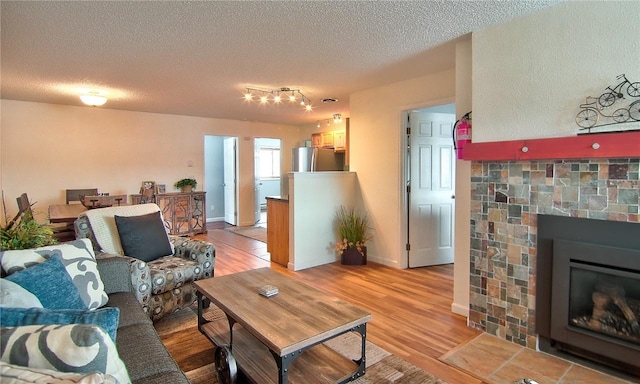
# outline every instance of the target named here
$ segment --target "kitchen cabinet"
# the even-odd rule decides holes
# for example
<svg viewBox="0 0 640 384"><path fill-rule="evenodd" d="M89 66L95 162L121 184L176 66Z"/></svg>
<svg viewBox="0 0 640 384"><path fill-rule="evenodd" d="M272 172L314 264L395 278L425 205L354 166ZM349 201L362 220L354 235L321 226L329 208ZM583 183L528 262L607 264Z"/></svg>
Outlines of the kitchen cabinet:
<svg viewBox="0 0 640 384"><path fill-rule="evenodd" d="M192 192L188 193L167 193L154 195L154 201L160 208L167 229L169 234L182 236L206 233L206 225L205 196L206 192ZM141 199L141 194L135 194L131 196L133 204L139 204Z"/></svg>
<svg viewBox="0 0 640 384"><path fill-rule="evenodd" d="M322 133L315 133L313 134L312 135L312 147L322 147Z"/></svg>
<svg viewBox="0 0 640 384"><path fill-rule="evenodd" d="M322 147L325 148L334 148L334 133L333 131L329 131L327 132L323 132L322 135Z"/></svg>
<svg viewBox="0 0 640 384"><path fill-rule="evenodd" d="M276 263L287 267L289 260L289 200L278 197L266 197L267 203L267 250L270 254L270 260Z"/></svg>
<svg viewBox="0 0 640 384"><path fill-rule="evenodd" d="M342 152L346 150L346 132L344 131L334 131L333 134L334 146L334 150L337 152Z"/></svg>

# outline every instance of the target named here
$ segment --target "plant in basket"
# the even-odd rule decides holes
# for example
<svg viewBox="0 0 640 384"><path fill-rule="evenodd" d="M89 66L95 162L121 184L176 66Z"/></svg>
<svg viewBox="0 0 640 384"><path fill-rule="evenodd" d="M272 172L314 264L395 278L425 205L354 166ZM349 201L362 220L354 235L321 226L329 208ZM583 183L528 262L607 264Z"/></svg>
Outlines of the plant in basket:
<svg viewBox="0 0 640 384"><path fill-rule="evenodd" d="M353 207L346 207L341 205L336 212L334 218L334 227L338 240L335 245L335 249L341 257L342 264L366 264L366 256L367 252L365 243L372 238L371 231L367 214Z"/></svg>

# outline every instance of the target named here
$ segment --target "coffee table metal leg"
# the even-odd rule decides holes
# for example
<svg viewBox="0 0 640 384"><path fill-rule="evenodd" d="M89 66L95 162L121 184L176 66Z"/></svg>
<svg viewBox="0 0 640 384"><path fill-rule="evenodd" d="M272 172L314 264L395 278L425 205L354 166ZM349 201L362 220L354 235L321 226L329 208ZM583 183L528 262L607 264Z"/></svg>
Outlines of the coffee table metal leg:
<svg viewBox="0 0 640 384"><path fill-rule="evenodd" d="M366 366L366 323L364 323L352 329L354 331L359 333L361 337L361 358L357 360L354 360L359 366L357 371L353 373L353 375L345 382L352 381L358 378L363 375L364 375Z"/></svg>
<svg viewBox="0 0 640 384"><path fill-rule="evenodd" d="M293 361L297 357L296 353L302 353L300 352L294 352L288 355L283 356L279 356L271 350L270 351L274 358L278 369L278 384L286 384L288 381L288 371L289 367Z"/></svg>

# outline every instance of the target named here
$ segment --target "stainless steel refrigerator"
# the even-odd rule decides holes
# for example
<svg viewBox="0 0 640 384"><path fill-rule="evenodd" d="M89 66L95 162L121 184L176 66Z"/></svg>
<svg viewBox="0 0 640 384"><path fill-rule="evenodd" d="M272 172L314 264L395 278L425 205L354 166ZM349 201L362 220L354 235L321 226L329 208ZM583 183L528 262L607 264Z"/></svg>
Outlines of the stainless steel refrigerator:
<svg viewBox="0 0 640 384"><path fill-rule="evenodd" d="M297 172L335 171L344 171L344 153L337 153L330 149L311 147L298 147L293 148L292 159L292 171Z"/></svg>

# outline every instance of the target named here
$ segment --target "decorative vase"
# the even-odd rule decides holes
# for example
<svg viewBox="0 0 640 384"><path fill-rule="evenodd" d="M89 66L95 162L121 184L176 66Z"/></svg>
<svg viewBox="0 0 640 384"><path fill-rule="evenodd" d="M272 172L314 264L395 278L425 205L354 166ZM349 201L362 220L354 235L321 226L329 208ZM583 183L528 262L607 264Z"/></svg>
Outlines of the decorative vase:
<svg viewBox="0 0 640 384"><path fill-rule="evenodd" d="M191 193L193 189L193 186L189 185L186 185L181 187L181 192L184 193Z"/></svg>
<svg viewBox="0 0 640 384"><path fill-rule="evenodd" d="M361 246L362 254L355 246L351 246L346 248L343 252L341 256L341 263L345 265L365 265L367 262L367 251L366 246Z"/></svg>

